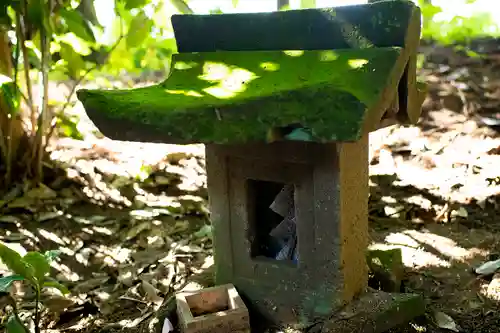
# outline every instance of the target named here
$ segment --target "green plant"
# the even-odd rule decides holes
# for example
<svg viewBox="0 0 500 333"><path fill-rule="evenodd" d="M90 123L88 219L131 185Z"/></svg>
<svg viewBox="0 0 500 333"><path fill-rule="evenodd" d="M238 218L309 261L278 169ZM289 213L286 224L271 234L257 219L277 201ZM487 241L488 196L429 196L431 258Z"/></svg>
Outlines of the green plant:
<svg viewBox="0 0 500 333"><path fill-rule="evenodd" d="M9 292L12 285L15 281L23 281L28 284L33 288L35 295L35 313L33 318L35 325L35 333L40 333L40 296L43 288L56 288L64 294L70 293L67 288L49 276L50 266L50 262L59 254L55 251L49 251L43 254L32 251L22 256L4 244L0 243L0 259L8 268L14 274L6 277L0 277L0 294L4 294ZM28 328L24 325L19 316L18 308L14 299L10 296L3 296L8 298L8 304L12 309L11 314L5 326L8 333L25 333L29 332Z"/></svg>
<svg viewBox="0 0 500 333"><path fill-rule="evenodd" d="M436 20L437 15L446 11L446 9L434 4L432 0L412 0L419 5L422 11L423 20L422 31L422 37L425 39L438 41L442 44L450 44L467 42L471 39L477 37L482 37L486 35L493 36L499 36L500 30L490 13L478 12L473 14L469 17L455 16L449 21ZM476 1L472 0L467 0L466 4L471 5Z"/></svg>
<svg viewBox="0 0 500 333"><path fill-rule="evenodd" d="M96 79L96 75L109 74L117 76L124 72L141 74L146 70L165 70L176 47L169 18L175 12L191 12L185 0L156 1L152 0L114 0L112 25L104 26L97 19L96 8L103 1L91 0L0 0L0 174L0 190L7 190L16 182L31 180L35 186L43 181L43 168L48 142L54 133L68 133L68 128L57 132L56 127L67 123L62 116L67 107L73 104L75 90L83 81ZM49 95L49 81L65 81L70 91L65 102L50 106Z"/></svg>

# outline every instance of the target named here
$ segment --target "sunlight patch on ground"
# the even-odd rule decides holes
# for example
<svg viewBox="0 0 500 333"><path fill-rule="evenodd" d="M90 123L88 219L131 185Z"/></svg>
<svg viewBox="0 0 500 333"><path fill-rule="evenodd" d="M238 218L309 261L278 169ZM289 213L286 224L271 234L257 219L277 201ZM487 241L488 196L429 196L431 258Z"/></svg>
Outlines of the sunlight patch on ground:
<svg viewBox="0 0 500 333"><path fill-rule="evenodd" d="M97 248L98 252L95 257L98 258L103 258L103 261L110 266L115 266L119 263L121 264L125 263L130 260L133 250L126 248L120 246L108 247L104 245L101 245Z"/></svg>
<svg viewBox="0 0 500 333"><path fill-rule="evenodd" d="M51 266L59 272L56 278L61 281L68 281L75 282L80 280L81 278L78 274L72 271L68 266L54 261L54 262L51 263Z"/></svg>
<svg viewBox="0 0 500 333"><path fill-rule="evenodd" d="M59 245L66 245L65 243L60 237L53 233L43 229L38 229L38 233L43 237L46 239L51 241Z"/></svg>
<svg viewBox="0 0 500 333"><path fill-rule="evenodd" d="M402 232L392 233L385 238L384 243L375 243L370 246L370 249L385 250L397 248L401 248L404 266L412 268L439 267L450 268L453 261L464 262L478 256L486 256L488 252L478 248L474 248L466 249L460 246L454 241L448 238L426 231L418 231L409 229Z"/></svg>
<svg viewBox="0 0 500 333"><path fill-rule="evenodd" d="M371 162L370 169L370 175L393 175L397 177L393 185L400 187L411 186L428 192L445 200L466 204L472 200L483 201L500 194L500 180L498 176L498 167L500 163L500 155L487 153L500 146L500 138L492 138L468 135L456 130L450 130L443 134L427 133L415 126L392 126L377 131L370 134L370 142L369 157Z"/></svg>
<svg viewBox="0 0 500 333"><path fill-rule="evenodd" d="M408 230L404 232L404 233L422 244L428 245L435 249L441 254L446 257L452 260L459 261L463 262L472 258L478 255L486 255L485 251L477 248L466 249L460 246L454 241L452 239L428 232L424 232L415 230Z"/></svg>

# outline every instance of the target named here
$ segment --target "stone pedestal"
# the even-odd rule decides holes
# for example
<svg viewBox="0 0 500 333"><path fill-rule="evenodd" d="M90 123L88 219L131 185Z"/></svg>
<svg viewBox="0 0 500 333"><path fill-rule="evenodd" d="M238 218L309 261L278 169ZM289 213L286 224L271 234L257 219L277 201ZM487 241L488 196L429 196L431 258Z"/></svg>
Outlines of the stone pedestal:
<svg viewBox="0 0 500 333"><path fill-rule="evenodd" d="M334 309L348 302L366 288L368 275L365 254L367 246L368 163L367 140L367 136L354 143L324 144L288 142L257 145L227 146L207 145L207 169L211 216L214 226L216 284L234 283L243 297L249 300L252 308L274 323L296 323L300 326L308 326L313 318L326 316ZM259 200L264 200L266 189L260 187L261 193L255 193L251 186L253 180L295 185L295 207L298 242L298 265L288 261L280 261L253 253L262 235L268 234L271 227L269 217L257 219L255 208L264 209L268 208L269 200L259 206ZM269 196L274 199L274 193Z"/></svg>

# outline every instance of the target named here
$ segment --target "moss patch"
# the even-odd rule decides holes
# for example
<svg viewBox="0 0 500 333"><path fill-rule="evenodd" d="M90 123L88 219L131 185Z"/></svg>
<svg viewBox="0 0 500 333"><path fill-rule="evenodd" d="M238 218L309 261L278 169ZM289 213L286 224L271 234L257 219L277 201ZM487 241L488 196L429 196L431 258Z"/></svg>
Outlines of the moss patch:
<svg viewBox="0 0 500 333"><path fill-rule="evenodd" d="M137 131L162 133L167 138L188 142L220 143L256 141L267 140L269 129L297 124L309 130L314 140L323 142L332 140L349 141L358 139L368 109L378 101L401 51L398 47L365 50L222 52L191 54L177 54L173 60L173 70L169 78L161 84L149 87L129 90L79 90L78 95L90 117L106 135L117 138L112 128L117 121L126 122L129 130L133 124ZM142 137L126 139L142 141Z"/></svg>
<svg viewBox="0 0 500 333"><path fill-rule="evenodd" d="M172 22L179 52L246 51L279 50L293 49L314 50L378 47L404 47L406 43L407 31L412 19L412 13L419 10L412 1L384 1L372 4L345 6L334 8L325 8L294 10L265 13L241 13L217 15L173 15Z"/></svg>

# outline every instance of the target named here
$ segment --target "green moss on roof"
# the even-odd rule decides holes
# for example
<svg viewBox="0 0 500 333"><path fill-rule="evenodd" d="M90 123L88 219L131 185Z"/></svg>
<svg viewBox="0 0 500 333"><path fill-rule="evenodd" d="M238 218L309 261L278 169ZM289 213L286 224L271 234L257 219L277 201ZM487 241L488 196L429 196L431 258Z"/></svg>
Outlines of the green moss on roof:
<svg viewBox="0 0 500 333"><path fill-rule="evenodd" d="M406 47L407 30L413 20L420 20L420 14L414 15L420 9L411 1L403 1L399 0L329 8L320 8L282 11L265 13L238 13L218 15L173 15L172 22L179 52L245 51L280 50L292 49L311 50L380 47Z"/></svg>
<svg viewBox="0 0 500 333"><path fill-rule="evenodd" d="M146 141L221 143L236 143L267 140L270 129L295 124L299 124L310 132L315 141L353 141L361 136L367 114L382 98L381 94L388 84L395 84L390 81L393 69L401 53L400 48L376 48L361 50L220 52L175 55L172 62L173 69L169 78L159 85L131 90L79 90L78 95L90 117L105 135L116 139Z"/></svg>

